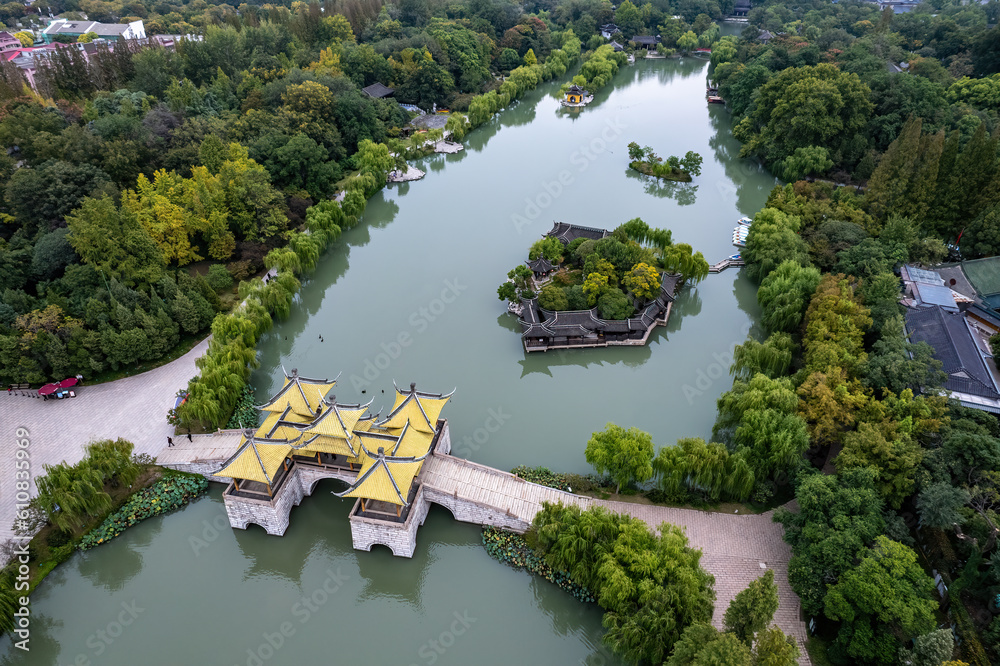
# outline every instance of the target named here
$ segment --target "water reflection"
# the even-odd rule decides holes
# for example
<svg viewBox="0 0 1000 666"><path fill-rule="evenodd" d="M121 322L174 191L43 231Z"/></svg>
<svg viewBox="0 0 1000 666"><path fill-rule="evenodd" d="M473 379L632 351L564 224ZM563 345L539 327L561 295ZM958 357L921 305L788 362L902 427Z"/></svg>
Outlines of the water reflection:
<svg viewBox="0 0 1000 666"><path fill-rule="evenodd" d="M55 666L59 663L59 659L62 649L57 638L53 634L59 633L63 626L63 622L43 614L32 613L30 621L30 652L24 652L19 649L12 649L0 659L0 666L11 666L29 664L33 666ZM74 659L76 655L72 655L67 658L67 663ZM51 575L46 579L46 584L51 584L48 579ZM4 641L12 640L5 636Z"/></svg>
<svg viewBox="0 0 1000 666"><path fill-rule="evenodd" d="M625 176L630 179L640 181L643 185L644 192L656 197L674 199L680 206L693 205L696 201L699 185L666 180L640 173L628 167L625 171Z"/></svg>

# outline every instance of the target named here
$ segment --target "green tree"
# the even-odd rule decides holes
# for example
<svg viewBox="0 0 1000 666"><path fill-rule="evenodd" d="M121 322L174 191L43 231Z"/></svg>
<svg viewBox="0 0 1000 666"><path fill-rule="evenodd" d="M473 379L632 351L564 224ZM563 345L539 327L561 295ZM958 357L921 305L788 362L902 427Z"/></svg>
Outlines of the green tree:
<svg viewBox="0 0 1000 666"><path fill-rule="evenodd" d="M688 30L677 39L677 45L678 49L685 53L687 53L699 47L699 43L698 36L693 31Z"/></svg>
<svg viewBox="0 0 1000 666"><path fill-rule="evenodd" d="M725 630L733 634L749 647L754 641L754 636L769 626L778 607L779 603L777 586L774 582L774 571L769 569L764 575L752 582L747 588L736 595L727 609L724 618Z"/></svg>
<svg viewBox="0 0 1000 666"><path fill-rule="evenodd" d="M914 638L913 650L901 648L899 658L900 663L915 666L940 666L945 662L950 661L955 648L952 629L940 629Z"/></svg>
<svg viewBox="0 0 1000 666"><path fill-rule="evenodd" d="M626 429L609 422L604 430L593 433L586 447L586 460L600 474L608 473L617 485L616 492L620 492L621 486L633 483L641 483L653 477L652 461L654 453L651 435L633 427Z"/></svg>
<svg viewBox="0 0 1000 666"><path fill-rule="evenodd" d="M641 301L649 300L658 295L660 288L660 277L655 268L644 263L638 263L628 272L623 276L623 283L627 289Z"/></svg>
<svg viewBox="0 0 1000 666"><path fill-rule="evenodd" d="M904 432L893 432L896 428L884 428L890 432L888 437L876 424L861 422L856 431L847 433L844 437L844 448L835 460L838 471L860 467L876 470L878 477L877 488L889 506L898 509L905 498L912 494L914 483L913 477L923 458L923 449Z"/></svg>
<svg viewBox="0 0 1000 666"><path fill-rule="evenodd" d="M960 510L969 503L971 499L969 492L964 488L956 487L950 483L944 482L938 482L930 485L922 489L918 495L916 501L920 526L935 529L948 529L965 521Z"/></svg>
<svg viewBox="0 0 1000 666"><path fill-rule="evenodd" d="M529 66L533 66L537 64L537 58L534 53L533 49L529 48L529 50L525 53L524 60L525 65Z"/></svg>
<svg viewBox="0 0 1000 666"><path fill-rule="evenodd" d="M762 309L762 320L768 331L793 333L799 328L808 302L820 281L820 272L816 268L803 266L794 260L786 260L763 279L756 297Z"/></svg>
<svg viewBox="0 0 1000 666"><path fill-rule="evenodd" d="M676 446L662 446L652 464L657 478L658 487L666 494L673 496L684 487L706 493L713 500L727 499L744 500L752 491L755 481L753 470L742 453L730 454L724 445L714 442L706 444L701 438L683 438L678 441Z"/></svg>
<svg viewBox="0 0 1000 666"><path fill-rule="evenodd" d="M780 162L776 167L786 181L795 181L810 175L821 175L832 169L834 162L828 155L828 151L825 147L817 146L796 147L793 153Z"/></svg>
<svg viewBox="0 0 1000 666"><path fill-rule="evenodd" d="M614 18L617 25L626 39L630 39L634 36L641 33L643 26L642 16L638 7L629 0L626 0L616 9Z"/></svg>
<svg viewBox="0 0 1000 666"><path fill-rule="evenodd" d="M535 260L541 256L553 263L562 263L565 247L557 238L547 236L533 243L529 251L529 260Z"/></svg>
<svg viewBox="0 0 1000 666"><path fill-rule="evenodd" d="M569 309L569 304L567 296L562 287L550 284L542 288L538 297L538 302L539 306L547 310L554 311L563 311Z"/></svg>
<svg viewBox="0 0 1000 666"><path fill-rule="evenodd" d="M734 360L729 372L737 380L746 381L758 373L772 379L784 376L791 365L794 352L797 348L790 334L784 333L773 333L762 343L750 338L735 347L734 352Z"/></svg>
<svg viewBox="0 0 1000 666"><path fill-rule="evenodd" d="M842 623L836 641L855 659L884 664L896 664L901 639L919 636L934 630L937 605L933 598L934 582L922 569L913 550L880 534L870 549L863 553L859 564L846 570L837 583L831 586L824 602L826 616Z"/></svg>
<svg viewBox="0 0 1000 666"><path fill-rule="evenodd" d="M665 662L666 666L751 666L752 662L750 649L733 634L720 632L708 624L695 624L688 627L675 645L670 658Z"/></svg>
<svg viewBox="0 0 1000 666"><path fill-rule="evenodd" d="M748 276L759 283L781 264L786 261L793 261L803 266L811 265L805 243L797 233L801 227L801 218L773 208L765 208L756 215L748 235L743 255L747 264Z"/></svg>
<svg viewBox="0 0 1000 666"><path fill-rule="evenodd" d="M828 586L840 580L844 573L855 567L858 558L863 556L874 539L885 532L884 503L875 486L875 471L867 469L852 469L838 475L811 474L801 481L796 489L797 512L793 513L783 508L776 510L775 520L783 524L785 531L784 540L791 545L793 556L789 563L789 584L800 597L804 613L817 616L823 609Z"/></svg>
<svg viewBox="0 0 1000 666"><path fill-rule="evenodd" d="M632 301L619 289L615 287L610 287L600 295L597 301L597 307L601 317L608 320L619 320L629 318L635 311Z"/></svg>
<svg viewBox="0 0 1000 666"><path fill-rule="evenodd" d="M84 261L100 271L109 279L114 277L127 286L135 286L153 284L159 280L166 263L161 250L132 213L125 210L119 211L109 197L98 199L85 199L78 211L66 217L70 232L68 239L76 252Z"/></svg>
<svg viewBox="0 0 1000 666"><path fill-rule="evenodd" d="M753 649L752 661L754 666L796 666L800 653L794 637L785 635L779 628L773 626L759 632Z"/></svg>
<svg viewBox="0 0 1000 666"><path fill-rule="evenodd" d="M609 289L607 276L599 273L590 273L585 279L582 288L588 299L588 304L591 308L596 304L601 296Z"/></svg>
<svg viewBox="0 0 1000 666"><path fill-rule="evenodd" d="M96 39L100 36L94 32L88 32L80 35L77 39L77 43L91 43L95 39Z"/></svg>

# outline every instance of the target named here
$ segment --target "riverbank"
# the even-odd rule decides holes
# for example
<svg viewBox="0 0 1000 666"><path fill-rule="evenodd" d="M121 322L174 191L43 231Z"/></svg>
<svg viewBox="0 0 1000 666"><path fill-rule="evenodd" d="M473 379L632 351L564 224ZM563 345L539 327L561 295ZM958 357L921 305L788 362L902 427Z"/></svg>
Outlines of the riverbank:
<svg viewBox="0 0 1000 666"><path fill-rule="evenodd" d="M151 458L145 456L137 459L143 461L139 475L130 486L106 484L104 490L112 499L108 509L89 519L75 529L64 530L51 523L46 524L25 542L5 541L0 557L9 562L0 572L0 597L29 597L32 592L54 569L67 560L78 550L85 551L112 539L143 520L178 509L208 490L208 482L199 476L160 467L150 462ZM13 612L18 605L11 604L0 609L0 630L9 630L13 625Z"/></svg>

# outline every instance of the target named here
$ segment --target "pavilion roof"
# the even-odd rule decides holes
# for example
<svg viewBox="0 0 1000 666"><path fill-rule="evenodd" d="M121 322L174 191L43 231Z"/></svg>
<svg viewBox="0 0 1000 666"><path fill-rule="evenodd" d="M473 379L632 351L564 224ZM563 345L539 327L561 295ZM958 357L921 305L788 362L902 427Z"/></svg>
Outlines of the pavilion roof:
<svg viewBox="0 0 1000 666"><path fill-rule="evenodd" d="M396 387L397 394L393 408L384 420L376 424L380 427L389 429L396 428L402 428L409 422L411 426L424 432L435 433L437 420L444 406L453 394L454 390L446 395L416 391L415 383L411 383L409 391L404 391Z"/></svg>
<svg viewBox="0 0 1000 666"><path fill-rule="evenodd" d="M308 422L308 417L297 414L289 407L280 413L276 412L266 412L266 417L255 433L255 437L263 439L286 439L290 441L298 440L301 433L298 428Z"/></svg>
<svg viewBox="0 0 1000 666"><path fill-rule="evenodd" d="M251 429L244 430L240 448L212 475L230 478L257 481L271 486L275 475L292 449L291 442L286 439L270 439L256 436Z"/></svg>
<svg viewBox="0 0 1000 666"><path fill-rule="evenodd" d="M364 449L362 467L357 480L345 492L335 494L341 497L354 497L379 501L402 506L408 506L407 498L414 478L419 472L426 454L418 457L403 457L386 455L384 449L380 447L376 453Z"/></svg>
<svg viewBox="0 0 1000 666"><path fill-rule="evenodd" d="M321 399L336 383L336 379L312 379L299 376L296 368L290 374L286 373L285 383L280 391L267 402L258 408L264 411L275 412L283 412L288 406L296 414L312 417L316 415Z"/></svg>

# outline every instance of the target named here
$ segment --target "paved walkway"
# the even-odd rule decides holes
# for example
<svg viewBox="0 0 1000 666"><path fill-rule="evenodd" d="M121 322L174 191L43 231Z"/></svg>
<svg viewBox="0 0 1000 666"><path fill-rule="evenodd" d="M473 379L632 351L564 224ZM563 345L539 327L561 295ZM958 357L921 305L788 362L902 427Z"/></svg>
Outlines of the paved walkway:
<svg viewBox="0 0 1000 666"><path fill-rule="evenodd" d="M45 401L0 391L0 447L6 453L0 460L0 542L13 537L12 525L15 517L15 473L14 462L15 432L18 427L29 430L29 446L32 480L31 491L34 496L34 477L44 474L43 466L65 461L72 464L82 459L85 445L94 440L123 438L135 444L135 452L156 455L166 444L166 438L173 435L173 427L166 422L167 411L172 407L177 389L183 389L197 372L195 361L208 347L205 339L179 359L150 371L104 384L76 388L76 398Z"/></svg>
<svg viewBox="0 0 1000 666"><path fill-rule="evenodd" d="M799 645L802 665L810 663L805 650L806 626L800 618L800 601L788 584L788 565L791 555L790 546L783 541L783 527L772 520L773 512L755 515L737 515L594 499L575 495L525 481L511 474L453 456L436 454L427 460L421 473L424 483L446 494L499 509L530 524L544 501L578 505L584 509L597 504L613 511L639 518L656 530L664 521L684 528L691 546L703 550L702 566L716 577L716 600L712 623L721 629L725 611L733 597L769 568L774 570L780 604L773 621L784 632L795 637Z"/></svg>

